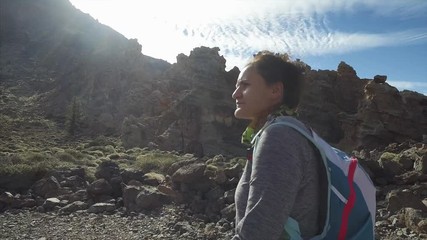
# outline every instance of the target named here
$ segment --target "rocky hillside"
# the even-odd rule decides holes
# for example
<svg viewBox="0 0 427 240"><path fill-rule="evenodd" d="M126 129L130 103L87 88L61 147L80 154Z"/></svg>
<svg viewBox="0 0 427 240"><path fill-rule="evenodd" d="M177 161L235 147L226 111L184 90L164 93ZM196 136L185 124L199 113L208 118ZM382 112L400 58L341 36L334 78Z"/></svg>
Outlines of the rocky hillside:
<svg viewBox="0 0 427 240"><path fill-rule="evenodd" d="M38 1L4 1L1 16L1 89L11 97L32 96L34 108L30 111L36 111L57 124L64 125L67 119L68 109L77 106L78 110L75 127L78 133L84 135L122 135L126 146L146 146L150 143L161 148L185 150L212 153L221 151L230 153L240 151L236 147L243 124L235 122L231 119L234 105L230 96L237 71L225 72L225 58L218 56L219 49L198 48L188 57L182 54L178 57L178 63L173 65L166 62L143 55L139 43L133 39L128 40L118 33L76 9L67 1L40 0Z"/></svg>
<svg viewBox="0 0 427 240"><path fill-rule="evenodd" d="M24 111L50 121L60 130L72 129L71 133L82 136L110 135L120 136L126 147L150 147L206 155L243 153L238 138L246 123L233 118L234 103L230 97L240 70L236 68L226 72L224 57L220 56L218 48L197 47L187 55L181 54L177 56L177 63L173 64L141 54L141 44L134 39L127 39L117 32L76 9L66 0L10 1L2 0L0 48L0 84L2 101L2 113L15 120L16 114L7 110L27 98ZM423 141L423 137L427 132L427 97L411 91L400 92L386 82L386 76L380 76L376 79L360 79L353 68L342 61L336 70L312 70L307 66L307 91L299 111L301 119L307 122L329 142L346 150L382 147L394 142L400 143L408 139ZM1 129L10 135L9 129Z"/></svg>

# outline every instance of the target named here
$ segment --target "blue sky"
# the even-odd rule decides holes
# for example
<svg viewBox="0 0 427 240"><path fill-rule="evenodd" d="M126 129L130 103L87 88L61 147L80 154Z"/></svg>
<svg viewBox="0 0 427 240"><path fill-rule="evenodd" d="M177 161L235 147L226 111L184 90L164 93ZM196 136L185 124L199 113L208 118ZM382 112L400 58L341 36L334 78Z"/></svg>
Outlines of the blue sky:
<svg viewBox="0 0 427 240"><path fill-rule="evenodd" d="M176 62L176 57L180 52L188 55L193 48L201 46L218 47L227 61L227 70L235 66L242 67L252 54L262 50L288 53L294 58L299 58L315 69L323 69L336 70L340 61L344 61L353 67L360 78L372 78L378 74L388 76L387 82L400 90L408 89L427 95L427 1L423 0L250 0L160 0L154 1L132 0L70 0L75 7L89 14L100 22L111 27L128 38L136 38L141 45L143 54L162 59L172 63Z"/></svg>

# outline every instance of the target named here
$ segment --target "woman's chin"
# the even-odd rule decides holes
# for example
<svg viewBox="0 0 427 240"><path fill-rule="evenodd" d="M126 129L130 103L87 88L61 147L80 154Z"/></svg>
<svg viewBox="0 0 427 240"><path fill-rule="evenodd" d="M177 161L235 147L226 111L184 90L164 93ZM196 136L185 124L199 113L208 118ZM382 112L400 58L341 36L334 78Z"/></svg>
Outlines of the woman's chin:
<svg viewBox="0 0 427 240"><path fill-rule="evenodd" d="M245 114L244 113L244 112L238 109L236 109L234 113L234 116L238 119L252 119L249 117Z"/></svg>

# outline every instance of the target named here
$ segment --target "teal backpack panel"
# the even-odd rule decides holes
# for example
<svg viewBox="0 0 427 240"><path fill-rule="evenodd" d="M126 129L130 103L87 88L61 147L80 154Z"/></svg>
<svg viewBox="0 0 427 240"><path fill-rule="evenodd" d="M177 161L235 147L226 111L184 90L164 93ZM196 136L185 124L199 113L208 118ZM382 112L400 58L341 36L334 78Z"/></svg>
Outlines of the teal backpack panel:
<svg viewBox="0 0 427 240"><path fill-rule="evenodd" d="M331 146L320 137L311 129L311 135L291 122L279 119L271 124L281 124L293 128L310 140L319 151L324 163L328 178L328 194L328 209L326 222L322 233L311 239L331 239L335 240L339 239L364 240L374 240L375 215L376 209L376 188L368 175L358 163L356 158L351 158L344 152ZM285 230L287 229L290 239L302 239L297 234L299 229L298 223L292 219L285 224Z"/></svg>

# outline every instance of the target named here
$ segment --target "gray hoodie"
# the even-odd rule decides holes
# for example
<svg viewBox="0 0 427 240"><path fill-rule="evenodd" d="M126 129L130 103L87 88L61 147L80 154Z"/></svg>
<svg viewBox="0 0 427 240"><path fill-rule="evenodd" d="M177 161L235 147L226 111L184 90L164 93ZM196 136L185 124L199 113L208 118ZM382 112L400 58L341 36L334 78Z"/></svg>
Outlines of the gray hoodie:
<svg viewBox="0 0 427 240"><path fill-rule="evenodd" d="M234 240L273 240L280 239L284 231L284 225L289 216L298 221L303 239L309 238L320 233L323 227L324 216L326 212L327 190L327 181L321 157L308 140L294 129L283 125L270 125L275 121L289 121L308 131L304 124L292 117L282 116L267 122L255 145L253 159L247 162L237 187L235 196L236 212L236 223Z"/></svg>

